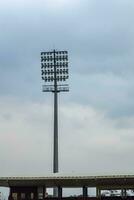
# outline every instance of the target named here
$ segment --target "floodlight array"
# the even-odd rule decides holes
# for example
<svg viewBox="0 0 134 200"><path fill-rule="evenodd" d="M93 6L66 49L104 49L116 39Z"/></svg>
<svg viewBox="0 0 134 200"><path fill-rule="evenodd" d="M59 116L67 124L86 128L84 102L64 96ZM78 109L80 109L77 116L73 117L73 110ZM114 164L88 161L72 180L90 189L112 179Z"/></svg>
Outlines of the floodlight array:
<svg viewBox="0 0 134 200"><path fill-rule="evenodd" d="M41 52L41 72L42 80L44 80L46 82L55 82L53 81L60 82L65 81L69 78L68 71L68 56L67 51L55 51L55 50L52 52Z"/></svg>

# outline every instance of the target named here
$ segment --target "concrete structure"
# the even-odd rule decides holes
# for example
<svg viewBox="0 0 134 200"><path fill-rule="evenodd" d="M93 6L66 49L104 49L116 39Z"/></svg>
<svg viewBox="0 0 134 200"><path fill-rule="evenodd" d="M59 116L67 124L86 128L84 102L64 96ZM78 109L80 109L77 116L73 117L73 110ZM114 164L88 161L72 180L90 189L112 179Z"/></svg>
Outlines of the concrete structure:
<svg viewBox="0 0 134 200"><path fill-rule="evenodd" d="M134 199L134 197L127 197L127 190L130 189L134 190L134 175L114 175L112 176L57 176L35 177L4 177L0 178L0 186L7 187L11 188L10 189L10 194L9 199L19 200L24 199L31 199L35 200L39 199L43 199L47 198L45 194L46 194L46 188L52 188L57 187L58 189L58 199L65 199L62 195L62 189L65 188L72 188L70 187L76 188L80 187L83 188L83 192L81 197L79 197L79 199L102 199L119 199L123 198L130 199ZM120 190L121 192L121 196L119 197L102 197L101 195L101 191L103 190ZM95 198L91 198L89 193L88 195L88 188L92 188L95 187L96 189L96 196Z"/></svg>

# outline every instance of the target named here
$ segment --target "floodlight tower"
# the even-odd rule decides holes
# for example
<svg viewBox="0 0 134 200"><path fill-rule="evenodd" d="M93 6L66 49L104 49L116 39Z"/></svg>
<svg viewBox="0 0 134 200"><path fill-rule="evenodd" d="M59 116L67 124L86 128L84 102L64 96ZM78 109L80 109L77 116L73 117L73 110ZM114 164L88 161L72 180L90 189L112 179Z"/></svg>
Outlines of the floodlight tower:
<svg viewBox="0 0 134 200"><path fill-rule="evenodd" d="M68 70L68 52L66 51L60 51L52 50L54 51L46 52L41 52L41 71L42 79L45 83L43 86L43 92L53 92L54 94L54 138L53 157L53 173L57 173L59 171L58 164L58 93L61 92L68 92L69 90L69 86L67 83L68 77L69 79ZM63 83L64 81L64 85Z"/></svg>

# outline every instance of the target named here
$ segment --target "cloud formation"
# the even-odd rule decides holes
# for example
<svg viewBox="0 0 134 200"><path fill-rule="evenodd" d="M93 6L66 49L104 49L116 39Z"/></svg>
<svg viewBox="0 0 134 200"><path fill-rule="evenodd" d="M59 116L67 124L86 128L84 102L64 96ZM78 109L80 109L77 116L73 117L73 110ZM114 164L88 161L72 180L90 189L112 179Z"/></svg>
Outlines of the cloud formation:
<svg viewBox="0 0 134 200"><path fill-rule="evenodd" d="M93 174L98 173L113 173L130 172L133 170L131 165L132 161L133 143L133 126L131 129L127 128L117 128L117 123L120 124L120 120L110 120L105 118L105 113L94 109L87 105L72 104L68 103L67 105L61 104L59 112L59 150L60 172L63 173L89 173ZM1 175L45 175L52 172L52 154L53 134L52 105L49 103L37 103L25 102L20 106L20 102L13 99L3 99L0 105L1 113L0 117L1 123L0 129L1 135L1 151L0 155L2 163L1 166ZM8 168L10 162L10 170Z"/></svg>

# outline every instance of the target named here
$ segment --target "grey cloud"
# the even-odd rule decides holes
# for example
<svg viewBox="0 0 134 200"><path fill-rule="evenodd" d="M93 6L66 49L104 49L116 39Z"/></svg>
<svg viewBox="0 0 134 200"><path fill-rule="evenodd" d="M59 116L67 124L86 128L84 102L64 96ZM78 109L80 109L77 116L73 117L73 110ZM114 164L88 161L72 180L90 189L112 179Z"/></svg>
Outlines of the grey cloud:
<svg viewBox="0 0 134 200"><path fill-rule="evenodd" d="M12 119L12 115L7 113L3 114L2 116L5 120L10 121Z"/></svg>
<svg viewBox="0 0 134 200"><path fill-rule="evenodd" d="M129 130L121 130L114 127L113 121L103 117L103 113L93 109L92 107L75 104L70 104L66 106L61 106L59 129L59 150L60 172L67 173L82 173L82 172L91 174L96 173L113 173L120 172L120 168L125 173L132 171L133 161L131 158L133 150L132 140L133 142L133 128L131 134ZM7 99L3 103L3 108L0 106L2 112L5 108L10 113L14 112L14 117L11 123L7 125L6 119L0 126L1 138L1 152L0 154L2 162L1 167L1 171L2 175L40 175L42 176L51 172L52 168L52 143L53 130L51 126L50 111L50 105L45 103L41 105L32 103L26 103L20 107L20 102L17 100L9 104ZM42 123L38 125L39 119L35 121L36 115L40 118ZM127 133L130 136L126 139ZM8 167L10 162L10 171ZM45 120L43 124L42 118ZM115 148L113 150L113 144Z"/></svg>
<svg viewBox="0 0 134 200"><path fill-rule="evenodd" d="M128 129L133 130L134 126L134 118L133 117L129 117L129 119L126 115L126 117L123 117L119 119L115 122L116 126L116 128L130 130Z"/></svg>
<svg viewBox="0 0 134 200"><path fill-rule="evenodd" d="M132 25L132 14L130 11L133 6L133 2L129 3L127 8L125 3L118 3L114 1L109 5L105 0L100 3L90 3L86 1L80 6L75 6L73 10L68 7L64 12L61 10L50 12L42 1L39 2L36 10L35 7L35 1L32 7L31 12L29 12L30 5L29 4L18 9L16 7L9 10L6 16L4 14L3 19L5 21L3 33L3 37L6 37L7 42L3 45L5 50L4 50L2 62L4 63L4 66L9 66L9 61L4 56L6 54L10 51L9 59L11 68L17 65L17 67L22 66L25 68L25 65L29 64L33 64L33 62L37 62L37 54L43 49L48 49L53 48L54 45L61 48L66 48L70 50L73 62L73 66L75 73L79 71L87 73L94 73L102 71L106 72L109 71L119 71L129 66L130 72L133 65L132 55L133 51L133 34L134 30ZM81 71L81 65L84 65L83 69ZM23 13L25 9L25 16Z"/></svg>
<svg viewBox="0 0 134 200"><path fill-rule="evenodd" d="M113 74L108 74L102 73L100 74L96 73L98 74L81 76L74 77L74 82L79 82L80 86L81 87L77 87L77 85L72 85L74 86L70 89L73 91L73 97L72 99L75 103L75 101L80 104L82 103L83 104L90 105L100 110L104 110L105 112L105 117L107 118L115 119L123 117L131 117L134 115L133 108L133 103L134 99L133 88L134 84L133 77L126 78Z"/></svg>

